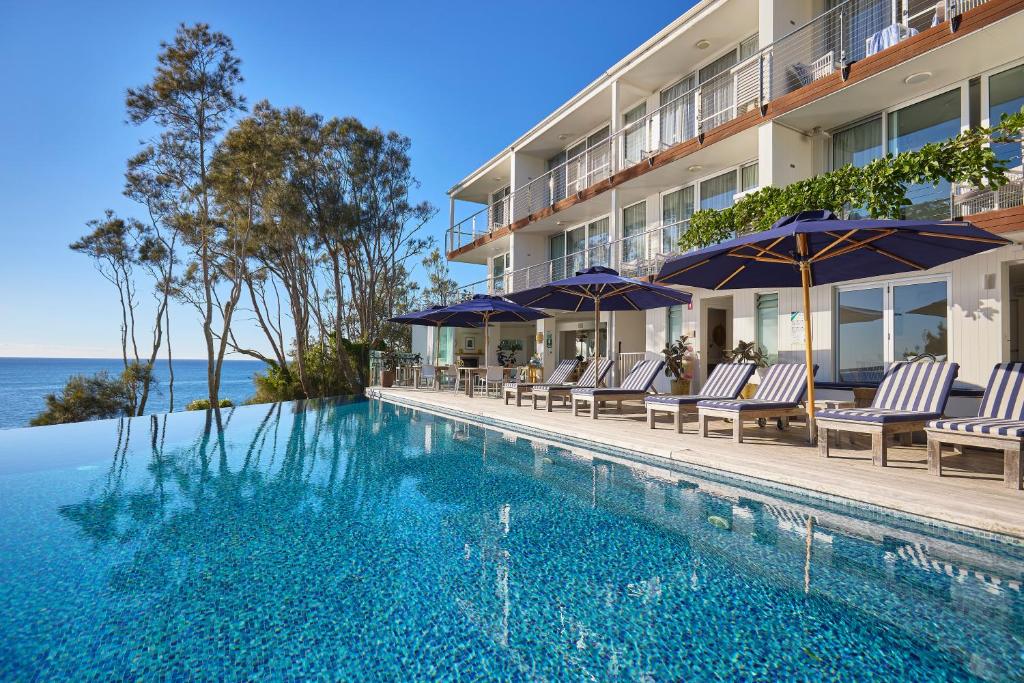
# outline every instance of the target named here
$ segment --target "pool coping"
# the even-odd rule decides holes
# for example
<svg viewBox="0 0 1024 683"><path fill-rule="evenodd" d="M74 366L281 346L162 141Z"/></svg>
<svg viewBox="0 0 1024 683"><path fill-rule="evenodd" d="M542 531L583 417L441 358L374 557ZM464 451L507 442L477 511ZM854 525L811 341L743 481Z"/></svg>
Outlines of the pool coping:
<svg viewBox="0 0 1024 683"><path fill-rule="evenodd" d="M857 513L888 520L929 533L940 532L954 536L958 543L994 543L1017 551L1024 550L1024 535L992 530L861 500L847 496L819 491L806 487L676 459L672 457L556 432L541 427L531 426L446 406L441 406L369 388L365 391L367 398L415 409L445 417L520 434L527 438L532 436L571 448L575 447L624 458L640 464L652 465L681 473L688 473L724 484L748 488L798 503L810 504L843 514Z"/></svg>

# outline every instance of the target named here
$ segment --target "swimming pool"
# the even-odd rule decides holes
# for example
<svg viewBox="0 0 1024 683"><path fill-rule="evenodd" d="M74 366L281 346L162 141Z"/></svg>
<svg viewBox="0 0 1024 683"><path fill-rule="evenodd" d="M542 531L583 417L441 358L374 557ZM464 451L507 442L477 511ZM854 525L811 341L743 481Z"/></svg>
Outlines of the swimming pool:
<svg viewBox="0 0 1024 683"><path fill-rule="evenodd" d="M832 679L853 680L1005 680L1020 677L1024 659L1024 554L1018 548L776 498L765 493L491 429L376 402L259 405L223 412L221 426L203 413L0 432L0 680L144 678L248 679L252 678L574 680Z"/></svg>

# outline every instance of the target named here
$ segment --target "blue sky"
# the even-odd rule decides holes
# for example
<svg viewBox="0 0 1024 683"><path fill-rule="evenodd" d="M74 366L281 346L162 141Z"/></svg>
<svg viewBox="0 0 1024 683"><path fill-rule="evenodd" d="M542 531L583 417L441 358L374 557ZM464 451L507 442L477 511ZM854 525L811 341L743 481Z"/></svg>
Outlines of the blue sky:
<svg viewBox="0 0 1024 683"><path fill-rule="evenodd" d="M126 216L142 212L121 195L125 159L136 150L142 132L125 123L124 91L150 79L160 41L171 39L178 23L203 21L231 36L242 61L243 90L250 103L266 98L278 106L298 105L328 116L354 115L364 122L411 136L414 171L422 184L417 198L432 201L440 211L427 230L441 243L448 218L445 190L689 7L692 3L633 3L597 1L490 3L477 0L464 2L109 3L16 3L0 1L0 88L5 104L0 110L0 297L0 356L118 357L119 352L118 312L114 292L85 259L66 246L85 231L85 222L111 208ZM205 354L196 315L179 306L172 321L176 356L198 358ZM459 267L455 272L463 282L482 278L480 267ZM241 340L258 345L261 338L248 323L240 322Z"/></svg>

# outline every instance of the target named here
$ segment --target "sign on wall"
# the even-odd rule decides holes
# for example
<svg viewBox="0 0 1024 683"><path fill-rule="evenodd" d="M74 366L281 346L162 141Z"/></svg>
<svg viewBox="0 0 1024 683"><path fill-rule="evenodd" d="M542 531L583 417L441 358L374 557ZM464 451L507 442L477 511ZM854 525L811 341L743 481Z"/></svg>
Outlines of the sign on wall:
<svg viewBox="0 0 1024 683"><path fill-rule="evenodd" d="M803 312L797 311L790 312L790 347L803 347L805 339L805 321Z"/></svg>

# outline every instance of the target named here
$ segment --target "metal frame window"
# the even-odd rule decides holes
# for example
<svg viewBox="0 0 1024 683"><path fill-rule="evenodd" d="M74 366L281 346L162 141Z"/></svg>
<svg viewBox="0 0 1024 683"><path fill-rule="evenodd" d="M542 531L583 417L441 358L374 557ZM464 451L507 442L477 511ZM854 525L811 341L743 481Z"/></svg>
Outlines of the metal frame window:
<svg viewBox="0 0 1024 683"><path fill-rule="evenodd" d="M764 351L770 364L778 362L779 344L779 295L776 291L770 293L757 293L756 298L756 342Z"/></svg>
<svg viewBox="0 0 1024 683"><path fill-rule="evenodd" d="M885 280L836 287L833 298L833 364L836 378L840 381L877 380L889 364L923 352L933 353L940 361L953 356L952 339L950 332L951 275L944 274L928 276ZM850 345L851 354L844 354L844 345Z"/></svg>

